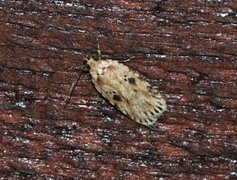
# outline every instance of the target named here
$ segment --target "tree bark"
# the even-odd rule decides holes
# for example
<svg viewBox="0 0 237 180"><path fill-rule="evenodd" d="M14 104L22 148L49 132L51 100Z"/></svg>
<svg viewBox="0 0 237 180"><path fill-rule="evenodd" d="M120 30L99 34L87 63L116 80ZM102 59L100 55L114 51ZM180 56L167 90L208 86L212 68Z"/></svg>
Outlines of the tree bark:
<svg viewBox="0 0 237 180"><path fill-rule="evenodd" d="M0 1L0 174L0 178L53 179L67 178L84 179L156 179L160 178L175 179L231 179L237 178L237 64L237 1L201 1L187 0L182 1L148 0L115 0L105 1L99 0L51 1ZM140 125L126 117L99 95L93 86L88 72L84 72L83 59L87 57L97 58L97 38L99 43L103 59L111 59L120 61L136 71L160 91L167 101L168 109L152 129ZM71 95L70 100L65 107L65 100L68 96L68 92L80 74L81 76ZM124 60L133 57L131 61L125 63Z"/></svg>

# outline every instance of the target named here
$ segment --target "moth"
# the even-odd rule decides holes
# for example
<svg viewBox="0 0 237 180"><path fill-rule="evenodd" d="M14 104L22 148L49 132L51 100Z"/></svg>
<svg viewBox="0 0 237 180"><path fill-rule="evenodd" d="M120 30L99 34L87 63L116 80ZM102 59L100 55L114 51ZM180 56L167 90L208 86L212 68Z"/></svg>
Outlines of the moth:
<svg viewBox="0 0 237 180"><path fill-rule="evenodd" d="M148 127L152 126L163 113L167 107L165 99L160 95L156 89L152 88L150 84L146 81L140 78L138 74L130 69L125 65L114 60L109 59L103 60L100 58L96 60L92 58L87 58L86 62L89 67L89 71L91 75L93 83L98 92L114 106L124 114L129 117L133 120L139 123Z"/></svg>

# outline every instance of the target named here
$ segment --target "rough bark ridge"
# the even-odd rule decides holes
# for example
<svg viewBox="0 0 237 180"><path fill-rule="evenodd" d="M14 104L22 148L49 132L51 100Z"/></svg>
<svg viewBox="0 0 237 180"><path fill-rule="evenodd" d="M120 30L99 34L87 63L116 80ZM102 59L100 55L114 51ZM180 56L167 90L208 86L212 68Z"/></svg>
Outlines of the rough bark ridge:
<svg viewBox="0 0 237 180"><path fill-rule="evenodd" d="M0 178L55 178L74 177L86 179L96 178L101 179L155 179L159 177L199 179L204 178L237 178L237 172L237 90L237 2L221 0L198 0L171 1L153 0L110 0L38 1L9 1L0 1ZM89 73L84 73L74 91L66 108L63 102L72 84L76 80L83 65L83 58L90 56L96 57L97 47L96 37L99 40L103 58L117 59L122 61L134 55L134 57L127 65L141 74L165 96L168 104L168 110L152 130L130 120L105 101L96 91L91 83Z"/></svg>

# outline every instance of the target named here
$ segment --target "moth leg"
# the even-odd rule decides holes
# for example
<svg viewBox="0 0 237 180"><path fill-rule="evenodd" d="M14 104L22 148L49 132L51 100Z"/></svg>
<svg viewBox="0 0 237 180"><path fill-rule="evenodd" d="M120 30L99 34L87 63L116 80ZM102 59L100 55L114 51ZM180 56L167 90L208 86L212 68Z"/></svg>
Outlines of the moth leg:
<svg viewBox="0 0 237 180"><path fill-rule="evenodd" d="M101 60L101 54L99 42L99 39L97 37L97 52L99 60Z"/></svg>
<svg viewBox="0 0 237 180"><path fill-rule="evenodd" d="M70 100L72 96L72 94L75 88L78 83L78 82L83 74L86 70L86 67L85 67L81 69L75 82L73 82L71 86L67 95L67 96L64 101L65 104L65 108L67 106L70 101Z"/></svg>
<svg viewBox="0 0 237 180"><path fill-rule="evenodd" d="M130 56L129 58L123 61L124 62L128 62L134 58L136 57L134 56Z"/></svg>

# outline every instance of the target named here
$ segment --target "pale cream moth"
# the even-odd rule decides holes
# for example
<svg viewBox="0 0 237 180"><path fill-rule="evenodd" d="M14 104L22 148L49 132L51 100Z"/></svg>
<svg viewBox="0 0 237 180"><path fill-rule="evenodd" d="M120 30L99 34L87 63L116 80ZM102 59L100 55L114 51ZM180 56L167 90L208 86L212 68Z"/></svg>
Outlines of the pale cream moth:
<svg viewBox="0 0 237 180"><path fill-rule="evenodd" d="M93 84L98 91L106 99L113 105L122 112L129 117L138 123L147 126L152 126L163 113L167 108L165 99L146 81L141 79L138 74L129 69L126 65L120 63L114 60L108 59L102 61L100 57L98 61L92 58L89 58L85 60L89 66ZM100 56L100 51L98 51L98 52Z"/></svg>

